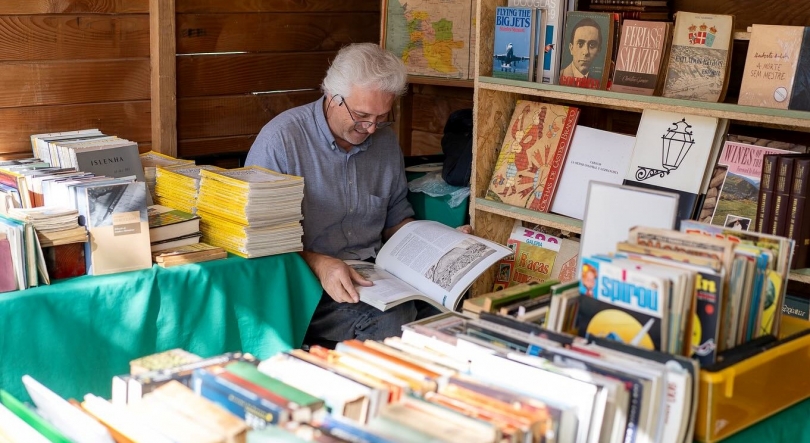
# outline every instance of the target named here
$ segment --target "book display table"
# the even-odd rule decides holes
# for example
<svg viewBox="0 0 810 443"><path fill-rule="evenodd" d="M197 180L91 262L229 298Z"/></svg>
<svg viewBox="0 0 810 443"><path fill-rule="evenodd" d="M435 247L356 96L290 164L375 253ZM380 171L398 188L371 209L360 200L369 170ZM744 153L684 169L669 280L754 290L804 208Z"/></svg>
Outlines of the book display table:
<svg viewBox="0 0 810 443"><path fill-rule="evenodd" d="M85 276L57 281L53 285L0 294L0 387L18 398L27 399L20 377L27 373L62 396L80 399L89 392L109 399L113 375L129 373L129 360L160 351L178 347L202 356L210 356L229 351L243 350L263 360L282 350L300 347L310 320L323 290L319 283L299 254L292 253L247 260L233 256L220 260L167 268L156 266L146 270L100 276Z"/></svg>

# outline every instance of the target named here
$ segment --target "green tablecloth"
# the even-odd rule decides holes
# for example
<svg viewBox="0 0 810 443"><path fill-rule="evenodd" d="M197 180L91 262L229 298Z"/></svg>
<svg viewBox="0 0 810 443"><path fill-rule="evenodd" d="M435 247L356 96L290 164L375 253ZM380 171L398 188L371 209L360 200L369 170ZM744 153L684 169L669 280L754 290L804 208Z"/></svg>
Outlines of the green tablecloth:
<svg viewBox="0 0 810 443"><path fill-rule="evenodd" d="M721 443L810 443L810 398L780 412L741 431L723 440ZM778 383L778 379L773 382Z"/></svg>
<svg viewBox="0 0 810 443"><path fill-rule="evenodd" d="M135 358L172 348L182 348L202 356L210 356L229 351L243 350L264 360L279 351L300 347L310 319L322 292L319 282L297 253L248 260L232 256L226 259L165 269L157 266L147 270L102 276L86 276L59 281L54 284L0 295L0 387L23 399L28 399L20 381L22 375L28 373L63 397L82 398L88 391L109 399L112 376L129 372L128 362Z"/></svg>

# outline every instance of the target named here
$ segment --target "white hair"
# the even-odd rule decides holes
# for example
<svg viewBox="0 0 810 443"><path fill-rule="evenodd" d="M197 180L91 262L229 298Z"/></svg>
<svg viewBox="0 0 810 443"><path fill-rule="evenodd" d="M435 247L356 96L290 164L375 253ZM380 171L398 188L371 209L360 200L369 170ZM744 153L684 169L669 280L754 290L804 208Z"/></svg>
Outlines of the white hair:
<svg viewBox="0 0 810 443"><path fill-rule="evenodd" d="M343 47L339 52L329 68L321 86L324 93L329 96L340 95L347 98L354 86L373 89L392 94L398 97L404 94L407 89L407 72L404 63L392 53L373 43L358 43Z"/></svg>

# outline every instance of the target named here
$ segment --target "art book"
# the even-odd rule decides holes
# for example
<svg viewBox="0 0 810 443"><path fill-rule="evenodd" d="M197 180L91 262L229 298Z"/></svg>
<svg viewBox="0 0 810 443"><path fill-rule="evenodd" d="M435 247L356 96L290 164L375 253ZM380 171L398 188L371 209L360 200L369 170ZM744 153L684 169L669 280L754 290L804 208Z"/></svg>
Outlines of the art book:
<svg viewBox="0 0 810 443"><path fill-rule="evenodd" d="M710 224L732 227L737 227L743 230L754 230L759 196L763 157L769 154L787 154L791 151L786 151L731 141L725 141L716 169L726 169L725 178L719 192Z"/></svg>
<svg viewBox="0 0 810 443"><path fill-rule="evenodd" d="M408 301L418 299L428 302L443 311L454 310L468 287L491 266L511 253L510 249L484 239L460 232L441 223L430 221L415 221L405 225L383 245L377 256L375 264L363 261L351 260L345 262L365 278L373 282L373 286L365 287L356 285L360 300L383 311Z"/></svg>
<svg viewBox="0 0 810 443"><path fill-rule="evenodd" d="M691 219L697 205L706 168L714 146L719 120L713 117L695 116L672 112L652 110L644 110L637 135L631 163L624 180L625 185L676 193L679 195L678 220Z"/></svg>
<svg viewBox="0 0 810 443"><path fill-rule="evenodd" d="M589 181L597 181L605 183L621 184L627 172L635 143L635 137L578 125L573 138L559 181L556 193L552 201L551 212L582 220L584 216L588 185ZM599 145L599 149L592 148Z"/></svg>
<svg viewBox="0 0 810 443"><path fill-rule="evenodd" d="M560 249L563 239L524 227L518 219L507 242L507 246L514 253L498 261L494 288L495 292L521 283L536 282L544 282L552 278L552 270Z"/></svg>
<svg viewBox="0 0 810 443"><path fill-rule="evenodd" d="M733 30L733 15L704 14L679 11L676 15L665 84L662 95L666 97L709 102L718 102L723 100L726 91L729 68Z"/></svg>
<svg viewBox="0 0 810 443"><path fill-rule="evenodd" d="M640 21L636 20L624 20L622 27L613 80L610 87L610 91L647 95L653 95L662 83L662 68L671 38L671 23L667 22Z"/></svg>
<svg viewBox="0 0 810 443"><path fill-rule="evenodd" d="M666 341L666 321L669 283L660 277L636 271L630 267L586 257L583 261L580 285L580 305L577 322L578 334L583 337L590 335L607 338L652 350L661 350Z"/></svg>
<svg viewBox="0 0 810 443"><path fill-rule="evenodd" d="M531 8L513 7L496 7L493 58L493 77L528 81L532 81L534 70L535 38L534 34L537 20L537 11Z"/></svg>
<svg viewBox="0 0 810 443"><path fill-rule="evenodd" d="M804 32L804 26L786 26L753 24L740 90L738 104L743 105L783 109L788 109L790 100Z"/></svg>
<svg viewBox="0 0 810 443"><path fill-rule="evenodd" d="M569 147L580 110L574 107L519 100L516 105L495 166L486 196L487 199L542 212L548 212Z"/></svg>
<svg viewBox="0 0 810 443"><path fill-rule="evenodd" d="M613 44L615 33L615 22L612 14L607 13L575 11L567 13L565 25L565 46L561 52L559 84L565 86L571 86L592 89L607 89L607 85L610 74L611 58L613 51Z"/></svg>

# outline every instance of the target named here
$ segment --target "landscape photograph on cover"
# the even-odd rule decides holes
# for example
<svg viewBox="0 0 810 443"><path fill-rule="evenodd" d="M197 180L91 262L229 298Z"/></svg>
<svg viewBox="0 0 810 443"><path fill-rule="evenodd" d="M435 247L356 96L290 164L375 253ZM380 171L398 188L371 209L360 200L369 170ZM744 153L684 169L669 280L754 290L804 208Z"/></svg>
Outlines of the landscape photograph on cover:
<svg viewBox="0 0 810 443"><path fill-rule="evenodd" d="M726 226L727 221L732 222L738 219L744 219L753 220L756 216L757 201L760 184L760 178L742 176L729 171L726 175L725 180L721 188L717 203L711 224ZM728 216L732 218L727 220Z"/></svg>

